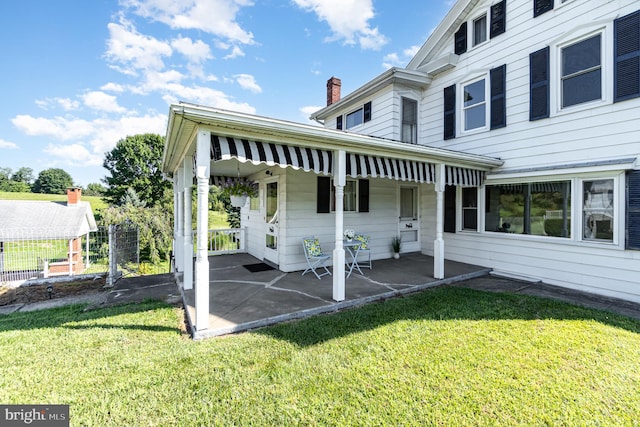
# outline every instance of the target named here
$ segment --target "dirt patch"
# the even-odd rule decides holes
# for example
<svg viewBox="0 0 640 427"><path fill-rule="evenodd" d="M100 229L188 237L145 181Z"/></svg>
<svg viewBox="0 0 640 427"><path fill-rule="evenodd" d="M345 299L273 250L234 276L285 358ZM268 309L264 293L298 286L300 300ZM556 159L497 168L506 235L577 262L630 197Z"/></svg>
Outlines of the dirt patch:
<svg viewBox="0 0 640 427"><path fill-rule="evenodd" d="M15 288L0 286L0 306L22 303L21 304L37 302L52 299L57 299L69 296L75 296L100 293L106 292L104 279L99 279L95 280L87 280L81 281L52 283L53 291L50 296L47 288L49 284L22 286Z"/></svg>

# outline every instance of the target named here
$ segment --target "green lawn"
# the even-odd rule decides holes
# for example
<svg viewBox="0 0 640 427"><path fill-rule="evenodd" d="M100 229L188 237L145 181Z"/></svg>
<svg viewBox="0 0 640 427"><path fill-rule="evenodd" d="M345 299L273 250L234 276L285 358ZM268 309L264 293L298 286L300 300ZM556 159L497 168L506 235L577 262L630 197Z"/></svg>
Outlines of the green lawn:
<svg viewBox="0 0 640 427"><path fill-rule="evenodd" d="M67 195L34 193L27 193L5 192L0 191L0 200L25 200L48 201L67 201ZM82 195L81 200L86 201L90 203L94 214L107 207L109 205L102 198L95 196L88 196Z"/></svg>
<svg viewBox="0 0 640 427"><path fill-rule="evenodd" d="M194 342L179 331L182 311L156 302L83 312L81 307L0 316L0 403L69 403L72 425L105 426L303 425L307 426L348 425L368 426L383 425L492 426L497 425L577 425L636 426L640 409L640 322L603 312L584 309L549 300L452 288L438 288L340 313L287 323L245 334Z"/></svg>

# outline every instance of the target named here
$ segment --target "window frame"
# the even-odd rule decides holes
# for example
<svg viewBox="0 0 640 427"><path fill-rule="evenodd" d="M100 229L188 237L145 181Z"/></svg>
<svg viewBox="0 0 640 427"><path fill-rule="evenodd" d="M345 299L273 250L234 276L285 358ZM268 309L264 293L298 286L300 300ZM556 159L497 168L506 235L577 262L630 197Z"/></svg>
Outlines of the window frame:
<svg viewBox="0 0 640 427"><path fill-rule="evenodd" d="M467 135L479 132L483 132L489 130L490 118L490 101L491 97L490 90L490 78L489 71L480 75L459 84L460 90L458 91L457 109L459 113L460 119L457 125L459 130L459 135ZM475 104L471 106L465 106L464 95L465 97L465 88L481 81L484 81L484 100L481 101L484 108L484 125L470 129L466 129L467 111L473 108L477 108L480 104Z"/></svg>
<svg viewBox="0 0 640 427"><path fill-rule="evenodd" d="M470 36L472 46L470 47L474 48L484 44L489 41L489 29L490 25L489 22L488 13L486 12L479 15L471 20L471 38ZM479 41L476 40L477 31L476 30L476 24L482 20L484 20L484 30L483 39Z"/></svg>
<svg viewBox="0 0 640 427"><path fill-rule="evenodd" d="M409 97L401 96L401 107L400 130L400 140L407 143L418 144L418 129L419 113L418 115L419 107L419 102L414 99ZM405 102L412 102L415 106L415 119L412 123L405 121ZM409 126L411 126L411 134L409 139L405 139L405 122Z"/></svg>
<svg viewBox="0 0 640 427"><path fill-rule="evenodd" d="M559 54L558 58L560 69L557 77L559 80L559 89L560 103L559 108L563 109L567 109L587 103L593 103L603 101L603 91L605 84L603 77L603 48L604 42L602 33L598 32L588 37L585 37L573 42L559 46L558 50ZM565 58L564 54L566 50L579 44L596 38L599 38L599 64L564 74ZM569 81L573 80L594 72L595 71L600 71L600 94L599 98L595 98L567 105L565 103L568 97L565 93L565 83Z"/></svg>
<svg viewBox="0 0 640 427"><path fill-rule="evenodd" d="M344 119L340 119L340 125L339 129L348 130L363 125L368 122L372 120L372 102L368 101L358 108L348 113L344 114ZM349 125L349 118L359 113L361 116L361 121L353 125Z"/></svg>
<svg viewBox="0 0 640 427"><path fill-rule="evenodd" d="M587 110L599 105L613 104L613 91L614 87L613 80L613 21L612 21L567 39L557 40L551 44L549 59L549 91L550 117ZM597 35L601 35L600 46L601 98L564 107L562 105L563 96L562 89L562 49L574 45ZM576 31L569 31L569 36L574 35Z"/></svg>

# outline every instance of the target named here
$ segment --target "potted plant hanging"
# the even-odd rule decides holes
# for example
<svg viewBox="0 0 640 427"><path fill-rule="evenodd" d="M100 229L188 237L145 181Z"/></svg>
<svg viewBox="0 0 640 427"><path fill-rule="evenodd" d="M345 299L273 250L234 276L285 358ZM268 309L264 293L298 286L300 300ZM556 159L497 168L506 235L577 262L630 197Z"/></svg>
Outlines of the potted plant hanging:
<svg viewBox="0 0 640 427"><path fill-rule="evenodd" d="M229 196L232 206L237 207L243 207L246 203L247 197L256 197L258 193L258 184L253 181L243 178L229 178L221 185L222 193Z"/></svg>

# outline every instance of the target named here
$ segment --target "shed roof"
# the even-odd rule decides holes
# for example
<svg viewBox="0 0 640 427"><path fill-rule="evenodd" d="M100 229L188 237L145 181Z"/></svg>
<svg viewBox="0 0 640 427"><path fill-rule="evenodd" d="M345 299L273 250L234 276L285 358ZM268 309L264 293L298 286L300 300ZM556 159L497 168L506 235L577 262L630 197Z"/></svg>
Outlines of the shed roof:
<svg viewBox="0 0 640 427"><path fill-rule="evenodd" d="M39 201L5 200L0 200L0 241L50 239L69 239L78 237L97 230L96 222L90 204L86 202L80 202L76 205L69 205L65 202Z"/></svg>

